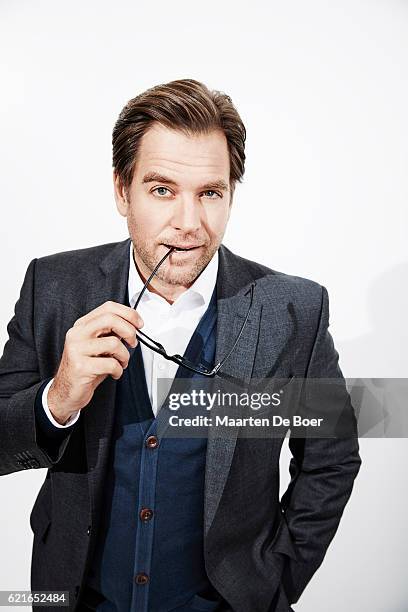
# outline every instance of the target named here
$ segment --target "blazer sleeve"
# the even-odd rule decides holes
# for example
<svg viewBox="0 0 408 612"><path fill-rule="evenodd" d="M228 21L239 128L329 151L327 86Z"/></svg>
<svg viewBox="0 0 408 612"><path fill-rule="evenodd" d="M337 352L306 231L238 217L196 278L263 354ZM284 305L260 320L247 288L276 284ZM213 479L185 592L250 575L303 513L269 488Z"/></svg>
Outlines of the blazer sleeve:
<svg viewBox="0 0 408 612"><path fill-rule="evenodd" d="M41 379L35 342L33 317L34 305L34 291L36 259L30 262L25 275L19 298L15 306L14 314L7 327L8 337L0 362L0 476L26 469L51 467L61 459L69 442L70 435L74 427L70 427L63 438L57 440L54 438L50 446L44 445L44 430L40 430L40 425L36 415L35 406L37 394L43 388L49 379Z"/></svg>
<svg viewBox="0 0 408 612"><path fill-rule="evenodd" d="M297 560L286 558L282 581L290 603L296 603L307 584L322 562L328 547L337 530L342 514L353 488L353 482L359 470L361 462L359 450L356 418L338 361L339 357L328 329L329 325L329 300L326 288L322 286L322 297L320 317L316 336L307 371L305 388L309 388L307 381L320 378L333 379L336 390L336 404L342 405L341 416L341 429L343 433L338 437L290 437L289 446L292 456L290 463L291 482L281 501L283 512L297 552ZM319 409L330 414L332 410L326 399L326 405L320 404ZM308 399L303 399L306 405Z"/></svg>
<svg viewBox="0 0 408 612"><path fill-rule="evenodd" d="M55 460L58 455L61 443L65 440L72 430L75 424L76 423L60 428L55 426L50 420L45 412L43 405L43 392L48 383L53 378L48 378L43 383L37 392L35 400L34 411L35 409L35 420L37 439L39 445L47 454L47 455Z"/></svg>

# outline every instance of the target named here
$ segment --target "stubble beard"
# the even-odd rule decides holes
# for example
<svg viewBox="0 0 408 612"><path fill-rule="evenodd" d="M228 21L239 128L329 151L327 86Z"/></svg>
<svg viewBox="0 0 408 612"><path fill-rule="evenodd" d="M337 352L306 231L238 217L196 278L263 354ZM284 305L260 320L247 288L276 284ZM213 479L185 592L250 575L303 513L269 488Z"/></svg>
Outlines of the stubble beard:
<svg viewBox="0 0 408 612"><path fill-rule="evenodd" d="M219 247L222 239L218 240L202 247L200 255L191 264L187 264L177 257L172 257L172 254L165 260L156 273L155 276L168 285L177 286L189 286L193 283L209 262ZM148 270L150 274L165 253L164 249L160 249L163 253L160 258L153 250L151 244L146 242L138 236L135 240L132 239L134 250Z"/></svg>

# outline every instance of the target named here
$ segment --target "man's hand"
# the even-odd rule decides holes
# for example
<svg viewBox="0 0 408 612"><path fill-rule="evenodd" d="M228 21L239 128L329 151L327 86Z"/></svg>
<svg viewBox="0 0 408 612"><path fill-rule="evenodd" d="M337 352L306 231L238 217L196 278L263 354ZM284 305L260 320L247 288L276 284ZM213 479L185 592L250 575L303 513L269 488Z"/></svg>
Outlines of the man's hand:
<svg viewBox="0 0 408 612"><path fill-rule="evenodd" d="M136 329L143 327L143 321L135 310L127 306L112 301L108 301L77 320L72 327L67 331L63 353L57 373L49 390L47 398L48 405L53 416L59 423L64 424L72 414L83 408L90 402L97 387L108 375L117 380L122 376L124 370L128 365L130 354L122 339L133 348L137 346Z"/></svg>

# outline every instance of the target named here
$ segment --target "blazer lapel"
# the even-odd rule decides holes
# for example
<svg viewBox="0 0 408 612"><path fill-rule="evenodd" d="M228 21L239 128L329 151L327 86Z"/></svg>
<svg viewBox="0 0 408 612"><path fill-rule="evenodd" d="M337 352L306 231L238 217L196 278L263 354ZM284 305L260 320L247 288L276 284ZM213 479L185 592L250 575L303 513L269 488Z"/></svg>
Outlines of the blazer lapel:
<svg viewBox="0 0 408 612"><path fill-rule="evenodd" d="M228 353L237 338L249 306L249 288L254 279L249 274L247 270L231 252L221 245L219 252L219 267L217 281L217 323L216 346L216 363L222 360ZM205 500L204 517L205 535L207 535L215 515L230 468L238 434L239 427L228 427L228 436L220 437L216 427L209 427L208 432L205 481ZM262 307L257 300L257 289L255 285L253 303L249 317L238 344L219 372L220 377L240 384L240 390L244 393L250 382L258 339Z"/></svg>
<svg viewBox="0 0 408 612"><path fill-rule="evenodd" d="M93 521L97 522L97 512L102 492L102 484L108 459L109 445L113 425L116 385L116 381L109 376L97 387L90 403L84 410L83 416L89 476L89 486ZM92 275L89 284L90 289L86 299L86 314L109 300L124 304L128 283L130 238L115 245L109 255L99 263L96 276Z"/></svg>

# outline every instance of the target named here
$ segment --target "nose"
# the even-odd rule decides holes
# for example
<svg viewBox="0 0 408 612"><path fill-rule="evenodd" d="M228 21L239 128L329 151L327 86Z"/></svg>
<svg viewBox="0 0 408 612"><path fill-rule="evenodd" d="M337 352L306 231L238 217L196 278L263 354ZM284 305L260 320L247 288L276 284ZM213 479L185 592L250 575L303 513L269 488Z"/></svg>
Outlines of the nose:
<svg viewBox="0 0 408 612"><path fill-rule="evenodd" d="M193 232L197 230L201 227L200 206L199 202L195 201L193 197L183 197L174 203L174 209L171 224L174 229L180 230L186 233L189 232Z"/></svg>

